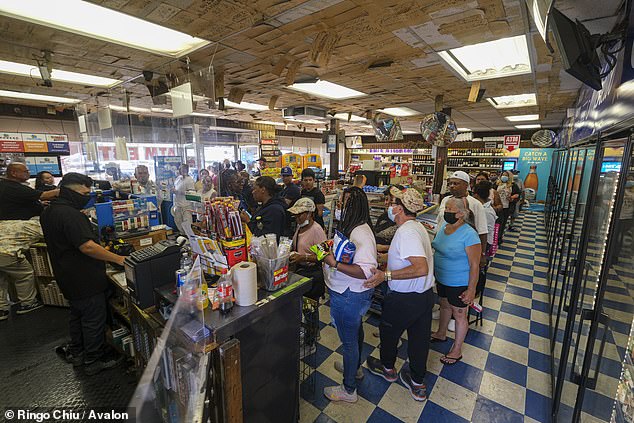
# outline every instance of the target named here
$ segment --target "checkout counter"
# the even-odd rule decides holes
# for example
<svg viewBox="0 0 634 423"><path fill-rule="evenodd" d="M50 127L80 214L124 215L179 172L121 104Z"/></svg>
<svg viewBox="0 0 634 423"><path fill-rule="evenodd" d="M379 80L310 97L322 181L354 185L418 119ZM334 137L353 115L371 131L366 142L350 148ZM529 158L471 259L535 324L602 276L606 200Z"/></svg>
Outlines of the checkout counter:
<svg viewBox="0 0 634 423"><path fill-rule="evenodd" d="M130 405L136 412L137 421L146 422L294 422L298 421L300 378L300 327L302 323L302 295L310 289L310 279L290 272L287 287L274 292L258 289L258 300L253 306L235 306L226 315L209 307L201 310L175 294L174 273L180 262L180 248L172 241L163 241L150 248L134 252L125 262L125 283L121 281L123 273L111 273L109 278L129 295L129 311L135 348L145 369ZM167 309L171 310L170 318L162 320L164 328L157 328L156 324Z"/></svg>

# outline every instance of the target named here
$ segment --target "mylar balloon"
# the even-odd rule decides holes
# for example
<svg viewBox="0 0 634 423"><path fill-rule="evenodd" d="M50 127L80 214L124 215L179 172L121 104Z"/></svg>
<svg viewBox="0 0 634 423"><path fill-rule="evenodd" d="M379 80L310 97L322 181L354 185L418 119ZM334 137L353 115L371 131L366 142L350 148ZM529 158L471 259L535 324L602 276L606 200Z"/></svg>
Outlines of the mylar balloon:
<svg viewBox="0 0 634 423"><path fill-rule="evenodd" d="M557 141L557 136L554 131L545 129L546 130L540 130L536 132L532 135L531 140L532 144L538 147L542 147L543 148L552 146Z"/></svg>
<svg viewBox="0 0 634 423"><path fill-rule="evenodd" d="M400 123L396 118L391 117L384 119L374 119L372 123L377 141L382 142L387 142L391 141L402 140L403 136L401 128Z"/></svg>
<svg viewBox="0 0 634 423"><path fill-rule="evenodd" d="M447 114L440 112L436 112L425 116L421 123L421 132L423 139L432 145L443 147L452 143L456 138L458 134L458 130L454 121Z"/></svg>

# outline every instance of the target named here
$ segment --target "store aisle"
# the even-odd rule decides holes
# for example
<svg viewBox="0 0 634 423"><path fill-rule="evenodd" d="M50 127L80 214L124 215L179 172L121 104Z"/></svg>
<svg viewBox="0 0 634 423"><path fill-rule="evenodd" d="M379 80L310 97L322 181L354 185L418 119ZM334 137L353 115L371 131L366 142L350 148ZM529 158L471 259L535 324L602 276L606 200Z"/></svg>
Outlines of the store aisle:
<svg viewBox="0 0 634 423"><path fill-rule="evenodd" d="M355 404L331 404L322 394L323 387L340 383L343 377L333 368L333 363L341 359L341 346L335 329L330 325L329 307L323 304L320 309L321 337L314 359L317 369L314 379L315 388L313 393L309 378L304 382L300 409L302 422L444 422L549 422L551 387L550 371L548 298L546 282L547 263L546 242L542 213L528 211L516 222L521 229L518 233L510 230L490 269L483 304L485 309L483 327L471 325L463 351L463 360L452 366L443 366L438 359L449 350L451 343L432 344L428 364L428 401L421 403L414 401L400 382L391 384L365 370L365 376L359 387L359 401ZM362 356L364 360L369 355L379 358L378 339L373 334L378 328L379 319L370 313L364 324L365 344ZM406 357L407 341L405 333L397 362L397 371L402 366ZM434 321L434 330L438 323Z"/></svg>

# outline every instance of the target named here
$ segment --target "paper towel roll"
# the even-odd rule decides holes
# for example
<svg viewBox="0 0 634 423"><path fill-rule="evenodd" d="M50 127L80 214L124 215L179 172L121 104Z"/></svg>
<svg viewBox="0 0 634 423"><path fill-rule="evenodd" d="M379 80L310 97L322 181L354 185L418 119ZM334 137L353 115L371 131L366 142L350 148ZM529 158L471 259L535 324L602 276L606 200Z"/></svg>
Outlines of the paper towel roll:
<svg viewBox="0 0 634 423"><path fill-rule="evenodd" d="M241 262L232 267L231 271L233 283L234 294L237 306L249 306L254 304L257 300L257 267L255 263L251 262Z"/></svg>

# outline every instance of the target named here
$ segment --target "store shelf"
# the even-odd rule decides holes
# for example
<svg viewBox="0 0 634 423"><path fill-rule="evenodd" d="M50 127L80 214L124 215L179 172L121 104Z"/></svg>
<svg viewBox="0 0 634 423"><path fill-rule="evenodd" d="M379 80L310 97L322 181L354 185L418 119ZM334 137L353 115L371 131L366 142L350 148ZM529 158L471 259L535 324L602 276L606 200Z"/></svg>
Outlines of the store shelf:
<svg viewBox="0 0 634 423"><path fill-rule="evenodd" d="M478 167L458 166L448 166L447 169L463 169L482 170L496 170L500 169L501 165L500 166L482 167Z"/></svg>

